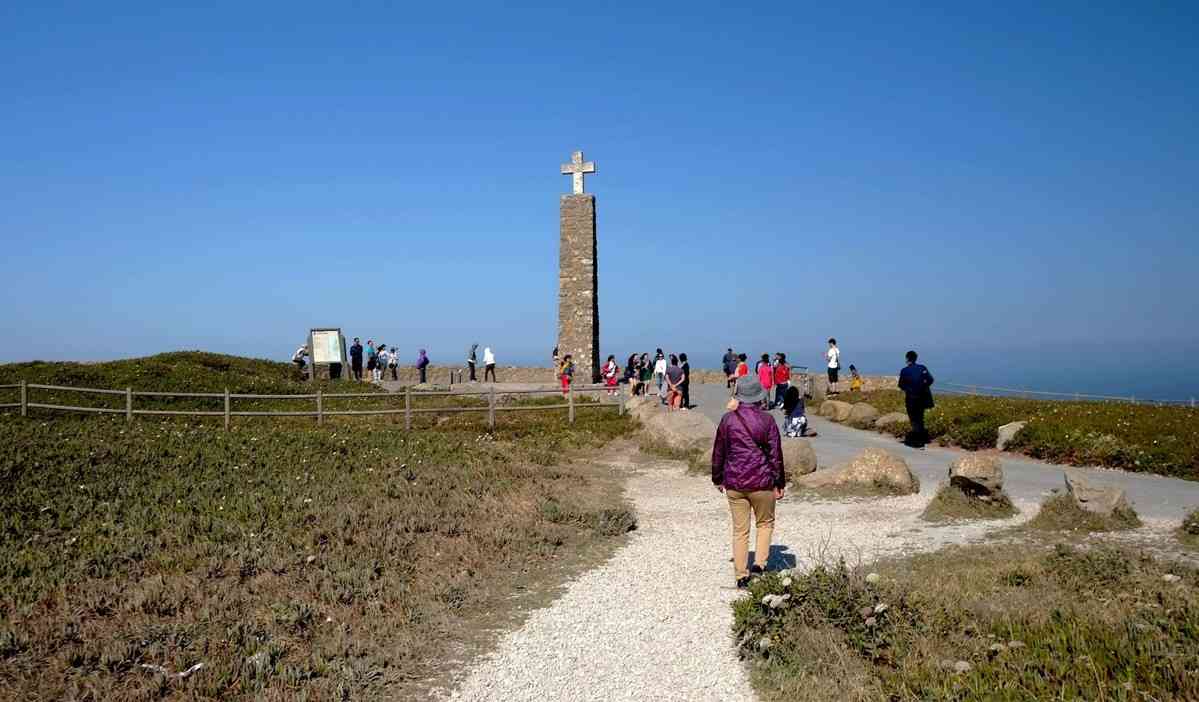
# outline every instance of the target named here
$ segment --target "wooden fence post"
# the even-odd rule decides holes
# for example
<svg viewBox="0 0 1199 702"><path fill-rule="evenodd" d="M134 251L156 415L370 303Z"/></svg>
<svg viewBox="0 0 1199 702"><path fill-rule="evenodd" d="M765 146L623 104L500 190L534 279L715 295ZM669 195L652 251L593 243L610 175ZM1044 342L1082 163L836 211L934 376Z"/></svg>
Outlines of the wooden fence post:
<svg viewBox="0 0 1199 702"><path fill-rule="evenodd" d="M28 417L28 393L27 382L21 379L19 391L20 399L20 413L22 417ZM1192 401L1192 407L1193 405L1193 399Z"/></svg>
<svg viewBox="0 0 1199 702"><path fill-rule="evenodd" d="M495 392L494 384L489 390L488 409L488 414L489 428L494 431L495 428L495 409L496 407Z"/></svg>
<svg viewBox="0 0 1199 702"><path fill-rule="evenodd" d="M318 388L316 395L316 401L317 421L318 425L323 424L323 398L321 389Z"/></svg>
<svg viewBox="0 0 1199 702"><path fill-rule="evenodd" d="M132 422L133 418L132 403L133 405L133 395L131 387L127 387L125 395L125 411L127 422Z"/></svg>
<svg viewBox="0 0 1199 702"><path fill-rule="evenodd" d="M405 386L405 431L411 431L411 385Z"/></svg>
<svg viewBox="0 0 1199 702"><path fill-rule="evenodd" d="M227 432L230 428L231 420L231 402L229 389L225 387L224 394L224 427Z"/></svg>
<svg viewBox="0 0 1199 702"><path fill-rule="evenodd" d="M571 425L575 422L575 410L573 384L568 391L568 420Z"/></svg>

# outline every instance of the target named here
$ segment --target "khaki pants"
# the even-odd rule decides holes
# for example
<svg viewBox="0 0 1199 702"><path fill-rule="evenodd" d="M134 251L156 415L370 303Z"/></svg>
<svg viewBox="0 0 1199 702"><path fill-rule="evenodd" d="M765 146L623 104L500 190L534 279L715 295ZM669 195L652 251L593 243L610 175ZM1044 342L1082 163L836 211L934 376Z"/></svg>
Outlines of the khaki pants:
<svg viewBox="0 0 1199 702"><path fill-rule="evenodd" d="M739 579L748 576L748 548L751 509L755 519L756 533L755 565L765 569L767 564L774 523L775 501L773 490L769 489L751 492L744 492L728 489L726 493L732 517L732 542L735 577Z"/></svg>

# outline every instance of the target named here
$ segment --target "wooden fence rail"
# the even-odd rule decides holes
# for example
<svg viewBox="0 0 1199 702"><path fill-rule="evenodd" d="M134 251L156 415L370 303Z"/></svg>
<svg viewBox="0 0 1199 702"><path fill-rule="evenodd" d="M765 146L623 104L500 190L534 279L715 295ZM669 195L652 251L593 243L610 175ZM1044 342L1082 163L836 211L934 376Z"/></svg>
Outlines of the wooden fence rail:
<svg viewBox="0 0 1199 702"><path fill-rule="evenodd" d="M611 389L604 385L588 385L573 387L566 393L565 402L552 404L503 406L496 403L499 396L542 395L547 396L561 394L561 389L496 391L494 387L485 390L412 392L411 387L405 387L403 394L403 407L360 409L329 409L324 405L327 399L397 400L397 393L339 393L281 394L277 395L254 393L147 391L76 387L22 382L16 384L0 385L0 390L18 390L19 402L0 404L0 409L19 409L21 416L27 416L30 409L101 414L124 414L128 422L136 416L176 416L223 417L225 429L230 429L232 417L315 417L319 425L329 416L404 415L405 429L410 431L413 414L487 413L489 428L495 429L497 413L558 410L567 409L568 422L574 423L576 412L576 392L601 394ZM31 390L120 396L124 398L124 407L92 407L30 401ZM178 410L135 408L134 399L139 398L178 398L223 400L223 408L219 410L186 409ZM234 410L232 406L235 400L306 400L315 402L314 410ZM488 404L479 406L419 408L411 406L413 398L450 397L486 397ZM626 401L625 388L620 388L613 403L600 401L590 407L614 407L623 416Z"/></svg>

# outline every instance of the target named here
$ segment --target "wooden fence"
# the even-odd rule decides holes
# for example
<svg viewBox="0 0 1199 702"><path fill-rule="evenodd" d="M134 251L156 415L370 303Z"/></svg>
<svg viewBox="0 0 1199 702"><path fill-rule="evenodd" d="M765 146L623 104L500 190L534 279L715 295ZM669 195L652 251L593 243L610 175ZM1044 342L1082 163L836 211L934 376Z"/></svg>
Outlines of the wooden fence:
<svg viewBox="0 0 1199 702"><path fill-rule="evenodd" d="M0 390L18 390L19 401L14 403L0 403L0 409L19 409L20 416L28 416L29 409L106 414L124 414L128 422L138 415L223 417L225 429L229 430L232 417L315 417L319 425L329 416L388 415L404 414L405 430L411 430L413 415L487 412L489 428L495 429L497 413L567 409L568 422L574 424L576 412L576 392L601 394L610 389L603 385L571 386L563 403L540 405L502 405L497 402L498 397L526 395L561 395L561 389L525 390L504 390L497 393L494 386L486 390L466 391L420 391L413 393L411 387L406 387L402 395L405 405L401 408L347 409L325 409L325 401L336 399L366 399L381 400L395 397L399 393L338 393L319 390L310 394L285 394L281 395L253 394L199 392L195 393L102 389L27 383L23 381L17 384L0 385ZM92 407L30 401L32 390L120 396L124 398L124 407ZM218 399L223 400L223 410L173 410L136 408L133 403L137 397L154 398ZM306 400L315 402L314 409L299 411L234 410L233 403L238 400ZM413 408L412 401L414 396L418 398L454 396L487 398L487 406L459 407ZM621 416L625 410L625 397L623 389L618 391L614 402L598 402L584 407L615 407Z"/></svg>

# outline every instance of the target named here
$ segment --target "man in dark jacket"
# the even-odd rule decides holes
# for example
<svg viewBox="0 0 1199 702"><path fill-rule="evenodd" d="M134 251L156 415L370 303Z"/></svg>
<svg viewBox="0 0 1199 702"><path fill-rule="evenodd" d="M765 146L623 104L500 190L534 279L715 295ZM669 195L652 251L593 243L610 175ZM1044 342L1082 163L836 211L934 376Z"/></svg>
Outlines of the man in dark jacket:
<svg viewBox="0 0 1199 702"><path fill-rule="evenodd" d="M737 380L734 393L735 408L724 415L717 430L712 453L712 483L727 496L733 523L732 542L736 583L740 589L748 585L751 571L748 567L748 547L750 514L752 510L756 528L756 545L752 574L763 573L767 565L774 522L775 502L783 497L786 480L779 429L774 418L762 408L768 396L755 376L744 376Z"/></svg>
<svg viewBox="0 0 1199 702"><path fill-rule="evenodd" d="M727 352L723 358L723 369L727 380L726 387L732 387L734 382L733 376L736 370L738 359L732 348L728 348Z"/></svg>
<svg viewBox="0 0 1199 702"><path fill-rule="evenodd" d="M363 359L363 348L358 337L355 337L349 351L350 351L352 374L355 380L362 381Z"/></svg>
<svg viewBox="0 0 1199 702"><path fill-rule="evenodd" d="M931 390L934 380L927 368L917 362L918 355L913 349L906 353L907 365L899 373L898 387L905 392L905 407L912 427L904 441L906 445L916 448L922 448L929 442L929 436L925 426L924 415L926 410L934 406Z"/></svg>

